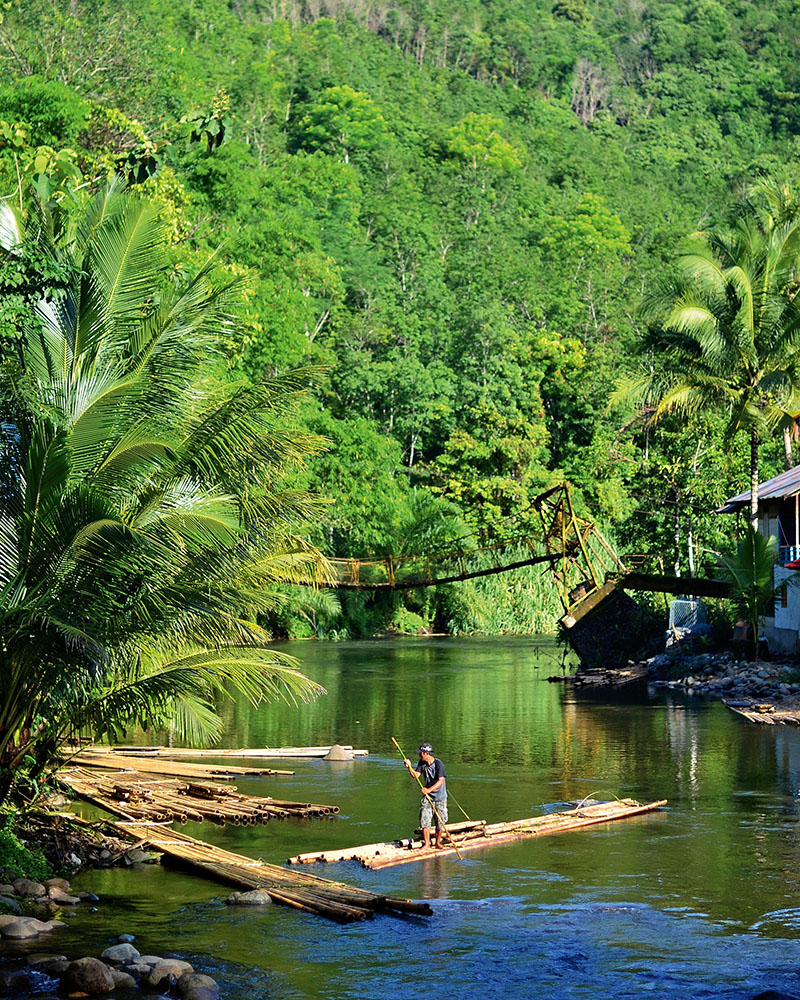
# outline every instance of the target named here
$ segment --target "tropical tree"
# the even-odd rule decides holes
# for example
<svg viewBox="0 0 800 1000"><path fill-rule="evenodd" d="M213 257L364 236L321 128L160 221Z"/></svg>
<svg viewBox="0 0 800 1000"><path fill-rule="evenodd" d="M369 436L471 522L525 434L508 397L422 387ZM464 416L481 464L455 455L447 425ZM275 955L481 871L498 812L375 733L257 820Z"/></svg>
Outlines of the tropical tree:
<svg viewBox="0 0 800 1000"><path fill-rule="evenodd" d="M193 740L220 735L213 700L235 687L254 702L277 697L308 699L322 689L298 672L295 660L268 648L269 635L256 620L275 605L274 584L321 574L319 557L294 534L301 519L319 515L319 502L286 485L288 470L316 449L320 440L294 429L290 414L313 373L299 370L255 384L226 377L225 350L233 329L227 306L233 288L214 258L189 279L173 272L157 210L146 200L113 187L98 194L77 218L31 210L25 221L6 204L0 207L0 257L6 267L36 259L30 246L57 262L58 287L42 289L0 365L0 802L6 798L21 767L47 768L61 744L81 730L114 737L127 726L175 724L182 735Z"/></svg>
<svg viewBox="0 0 800 1000"><path fill-rule="evenodd" d="M734 555L717 554L717 560L720 570L731 586L730 597L737 614L751 629L752 641L756 650L762 618L768 611L775 594L773 572L778 553L777 541L774 535L767 538L750 525L739 543L738 552Z"/></svg>
<svg viewBox="0 0 800 1000"><path fill-rule="evenodd" d="M776 215L767 204L746 203L729 227L695 233L677 257L674 275L644 301L644 313L650 323L650 332L642 347L652 358L650 370L638 378L622 382L622 395L635 395L655 402L654 420L671 411L687 415L724 411L727 417L724 440L728 446L741 430L750 436L751 523L758 524L759 443L786 419L786 414L800 411L800 297L800 214Z"/></svg>

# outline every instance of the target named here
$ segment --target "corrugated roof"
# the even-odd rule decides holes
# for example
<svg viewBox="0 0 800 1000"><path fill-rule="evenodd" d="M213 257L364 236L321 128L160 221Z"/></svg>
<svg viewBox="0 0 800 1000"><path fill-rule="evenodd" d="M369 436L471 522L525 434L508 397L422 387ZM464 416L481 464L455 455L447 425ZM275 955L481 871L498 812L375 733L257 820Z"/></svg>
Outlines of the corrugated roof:
<svg viewBox="0 0 800 1000"><path fill-rule="evenodd" d="M800 466L788 470L759 485L758 490L758 501L787 499L800 493ZM723 513L734 512L750 505L751 490L728 499L718 512Z"/></svg>

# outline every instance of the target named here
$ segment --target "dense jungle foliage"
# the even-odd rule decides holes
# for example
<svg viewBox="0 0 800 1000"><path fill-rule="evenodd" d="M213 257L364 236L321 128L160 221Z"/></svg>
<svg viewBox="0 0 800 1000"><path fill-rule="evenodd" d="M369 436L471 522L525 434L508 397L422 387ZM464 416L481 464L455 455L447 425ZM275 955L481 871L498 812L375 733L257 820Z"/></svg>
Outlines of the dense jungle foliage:
<svg viewBox="0 0 800 1000"><path fill-rule="evenodd" d="M684 235L724 220L760 177L795 181L800 124L799 3L794 0L618 0L204 0L118 4L102 0L16 0L3 4L0 34L0 193L17 200L76 201L116 171L157 199L169 220L174 269L190 269L223 243L224 267L240 281L237 333L228 346L230 367L256 380L308 362L324 371L302 417L307 430L328 438L328 450L310 462L301 485L333 499L307 537L332 557L419 551L446 530L502 532L509 515L525 516L531 497L565 478L576 487L582 505L626 551L654 553L668 571L713 564L710 552L730 546L733 524L713 513L723 499L747 487L749 444L745 434L724 445L726 412L668 416L652 426L652 404L614 401L619 378L660 362L640 349L647 334L639 303L665 271ZM290 602L271 625L280 634L368 634L377 630L522 631L551 626L556 597L538 570L390 599L356 596ZM33 259L27 272L0 273L0 337L7 352L43 262ZM761 443L762 480L784 467L779 433Z"/></svg>

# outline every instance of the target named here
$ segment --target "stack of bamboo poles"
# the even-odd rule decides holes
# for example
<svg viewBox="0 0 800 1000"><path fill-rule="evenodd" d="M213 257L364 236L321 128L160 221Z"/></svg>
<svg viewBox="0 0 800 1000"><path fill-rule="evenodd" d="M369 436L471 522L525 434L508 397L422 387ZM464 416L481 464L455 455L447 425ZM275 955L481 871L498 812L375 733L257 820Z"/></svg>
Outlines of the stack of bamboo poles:
<svg viewBox="0 0 800 1000"><path fill-rule="evenodd" d="M128 746L106 747L91 747L91 753L121 754L138 757L178 759L187 758L204 758L208 757L221 759L232 758L323 758L333 749L330 745L322 746L269 748L210 749ZM357 757L368 756L368 750L355 748L350 745L340 745L342 749Z"/></svg>
<svg viewBox="0 0 800 1000"><path fill-rule="evenodd" d="M303 803L244 795L237 792L235 786L189 783L174 779L127 771L112 774L79 767L59 771L59 779L74 793L125 819L143 819L156 822L180 822L209 820L221 826L230 823L236 826L263 824L274 818L298 817L309 818L339 813L338 807L311 803Z"/></svg>
<svg viewBox="0 0 800 1000"><path fill-rule="evenodd" d="M204 764L152 759L145 755L127 754L112 752L107 749L92 748L87 750L66 751L69 759L69 763L87 767L117 770L124 768L154 774L186 778L208 778L218 780L232 780L235 776L292 775L292 771L255 767L242 767L224 764Z"/></svg>
<svg viewBox="0 0 800 1000"><path fill-rule="evenodd" d="M138 839L141 848L160 852L174 862L197 869L226 884L247 890L264 889L275 903L345 923L373 918L375 913L432 915L430 904L377 894L358 888L269 864L227 851L172 830L133 823L118 823L119 829Z"/></svg>
<svg viewBox="0 0 800 1000"><path fill-rule="evenodd" d="M665 799L643 805L631 799L615 801L581 806L577 808L509 822L489 824L482 820L451 824L448 828L460 853L531 837L569 831L649 812L667 805ZM331 863L348 860L356 860L372 871L430 858L457 854L455 848L447 841L442 849L424 848L421 840L410 838L391 842L377 843L327 852L312 852L287 859L293 865L320 862Z"/></svg>

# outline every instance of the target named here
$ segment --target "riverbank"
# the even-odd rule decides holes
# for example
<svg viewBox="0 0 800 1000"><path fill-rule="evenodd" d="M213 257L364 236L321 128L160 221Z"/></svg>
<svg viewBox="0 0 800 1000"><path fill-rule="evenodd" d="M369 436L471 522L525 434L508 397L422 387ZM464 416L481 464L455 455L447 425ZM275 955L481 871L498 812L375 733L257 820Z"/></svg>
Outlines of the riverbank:
<svg viewBox="0 0 800 1000"><path fill-rule="evenodd" d="M727 702L746 703L769 703L786 708L800 705L800 668L796 660L767 661L739 659L731 652L718 652L676 658L665 653L642 662L649 680L656 687L682 690L692 694L723 699Z"/></svg>

